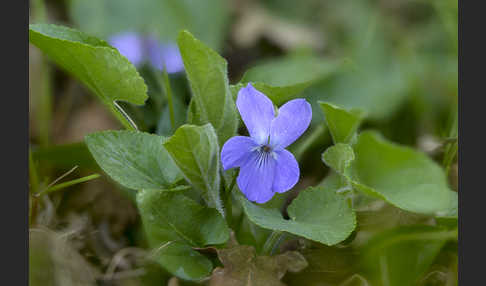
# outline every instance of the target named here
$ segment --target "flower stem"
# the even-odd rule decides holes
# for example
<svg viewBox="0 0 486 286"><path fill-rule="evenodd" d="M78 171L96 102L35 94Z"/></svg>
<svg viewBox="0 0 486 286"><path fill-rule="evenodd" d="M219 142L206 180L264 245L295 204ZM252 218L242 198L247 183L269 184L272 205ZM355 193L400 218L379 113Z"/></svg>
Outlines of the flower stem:
<svg viewBox="0 0 486 286"><path fill-rule="evenodd" d="M232 228L232 222L233 224L232 217L232 191L236 182L236 179L238 174L239 173L235 172L232 178L232 180L228 189L225 190L225 195L224 193L225 199L226 218L228 226L228 227Z"/></svg>
<svg viewBox="0 0 486 286"><path fill-rule="evenodd" d="M166 69L164 68L162 72L164 86L169 108L170 120L173 133L175 130L175 120L173 103L172 92L170 84L170 80Z"/></svg>
<svg viewBox="0 0 486 286"><path fill-rule="evenodd" d="M265 255L273 255L276 251L279 245L283 239L285 235L285 233L281 231L273 231L269 236L266 241L263 247L262 254Z"/></svg>

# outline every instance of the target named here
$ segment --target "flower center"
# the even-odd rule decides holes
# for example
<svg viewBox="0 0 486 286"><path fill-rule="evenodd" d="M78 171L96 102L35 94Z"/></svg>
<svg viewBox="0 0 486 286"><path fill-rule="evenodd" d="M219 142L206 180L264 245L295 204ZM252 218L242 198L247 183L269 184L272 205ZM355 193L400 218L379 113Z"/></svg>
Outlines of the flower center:
<svg viewBox="0 0 486 286"><path fill-rule="evenodd" d="M267 145L263 145L262 147L262 151L268 153L272 151L271 147Z"/></svg>

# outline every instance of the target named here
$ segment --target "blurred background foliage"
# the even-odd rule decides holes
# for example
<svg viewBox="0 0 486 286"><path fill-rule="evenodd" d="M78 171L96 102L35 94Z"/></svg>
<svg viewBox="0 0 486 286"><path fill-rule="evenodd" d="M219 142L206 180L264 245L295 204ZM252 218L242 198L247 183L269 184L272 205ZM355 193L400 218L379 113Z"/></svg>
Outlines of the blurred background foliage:
<svg viewBox="0 0 486 286"><path fill-rule="evenodd" d="M327 101L349 108L358 108L367 114L363 128L378 129L389 139L424 151L447 168L452 188L457 191L457 164L455 159L457 131L458 62L457 0L367 0L361 1L281 0L30 0L30 23L48 22L70 26L105 40L112 35L127 31L152 34L166 42L174 41L179 29L186 29L218 52L228 61L229 77L232 84L256 80L269 84L290 85L313 105L313 122L306 135L290 148L300 161L303 177L290 196L278 199L288 202L300 189L319 183L329 171L320 160L320 155L331 143L317 100ZM147 251L132 193L103 177L69 187L40 198L33 196L30 201L34 215L31 222L30 241L30 285L185 285L189 283L172 277L146 257ZM423 234L429 232L414 224L431 224L429 217L408 213L381 202L369 203L358 212L358 228L349 239L335 247L329 247L290 237L281 247L285 249L299 249L310 265L300 273L288 273L282 280L289 285L457 285L457 243L400 240L401 227ZM85 135L98 130L123 128L83 86L48 60L31 44L29 55L31 188L46 190L49 184L74 167L79 166L65 178L78 178L100 171L82 141ZM143 107L121 103L141 130L167 136L172 134L163 81L148 66L138 69L148 87L149 99ZM184 123L190 95L185 74L171 75L177 126ZM399 242L388 248L386 253L393 278L377 277L379 263L368 248L385 241L388 237L398 238ZM237 236L239 242L259 245L267 233L243 218ZM362 247L370 239L374 242Z"/></svg>

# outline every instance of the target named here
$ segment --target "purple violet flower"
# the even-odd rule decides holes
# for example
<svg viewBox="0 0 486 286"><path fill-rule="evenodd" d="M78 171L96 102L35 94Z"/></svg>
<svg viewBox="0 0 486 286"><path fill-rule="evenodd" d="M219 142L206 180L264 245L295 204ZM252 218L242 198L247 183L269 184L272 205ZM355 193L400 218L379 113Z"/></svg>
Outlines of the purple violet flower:
<svg viewBox="0 0 486 286"><path fill-rule="evenodd" d="M184 67L181 55L177 45L170 43L164 44L160 42L153 36L143 36L137 33L131 32L126 32L109 37L109 43L114 47L134 65L138 67L145 62L149 62L154 67L162 71L165 65L168 74L184 71Z"/></svg>
<svg viewBox="0 0 486 286"><path fill-rule="evenodd" d="M289 101L280 107L276 116L274 106L270 99L249 84L239 91L236 104L242 118L251 136L236 136L229 139L224 145L221 152L222 165L224 170L240 166L240 170L237 180L238 186L248 200L260 203L264 203L270 200L275 193L282 193L291 189L299 180L300 172L298 164L294 156L288 151L284 149L300 137L309 126L312 116L311 105L304 99L296 99Z"/></svg>
<svg viewBox="0 0 486 286"><path fill-rule="evenodd" d="M138 34L131 32L127 32L125 33L118 34L109 38L109 43L114 47L134 65L139 66L144 61L143 40Z"/></svg>

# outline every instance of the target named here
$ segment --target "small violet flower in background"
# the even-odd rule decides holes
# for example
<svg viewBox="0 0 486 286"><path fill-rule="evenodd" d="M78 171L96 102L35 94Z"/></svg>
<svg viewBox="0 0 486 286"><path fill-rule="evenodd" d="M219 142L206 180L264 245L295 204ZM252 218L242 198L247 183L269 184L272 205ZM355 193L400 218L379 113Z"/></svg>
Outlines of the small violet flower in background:
<svg viewBox="0 0 486 286"><path fill-rule="evenodd" d="M109 38L108 42L114 47L134 65L138 67L144 63L147 62L157 69L163 70L164 64L168 73L176 73L184 70L183 62L177 45L173 43L161 44L155 37L149 36L143 36L137 33L131 32L125 32L113 36Z"/></svg>
<svg viewBox="0 0 486 286"><path fill-rule="evenodd" d="M282 193L291 189L299 180L300 172L298 164L295 158L286 148L304 133L311 121L312 115L311 105L304 99L295 99L286 103L279 108L277 116L275 114L273 104L270 99L256 89L250 84L239 90L236 104L242 118L251 136L236 136L229 139L224 145L221 152L222 165L224 170L240 166L240 170L237 180L238 186L248 200L260 203L265 203L271 199L275 193Z"/></svg>

